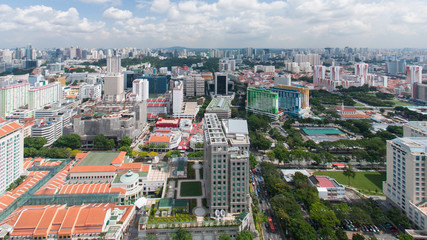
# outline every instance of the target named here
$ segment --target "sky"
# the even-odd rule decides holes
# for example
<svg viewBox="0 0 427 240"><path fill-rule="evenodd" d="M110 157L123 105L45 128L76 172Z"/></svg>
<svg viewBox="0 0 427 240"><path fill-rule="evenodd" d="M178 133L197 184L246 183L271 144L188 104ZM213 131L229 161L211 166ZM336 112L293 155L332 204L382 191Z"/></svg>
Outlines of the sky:
<svg viewBox="0 0 427 240"><path fill-rule="evenodd" d="M203 0L18 0L0 1L0 48L8 48L23 47L30 43L37 48L60 48L72 46L86 48L121 48L125 47L146 48L162 48L176 46L192 48L242 48L246 47L265 48L314 48L337 47L402 48L426 48L427 26L427 0L421 0Z"/></svg>

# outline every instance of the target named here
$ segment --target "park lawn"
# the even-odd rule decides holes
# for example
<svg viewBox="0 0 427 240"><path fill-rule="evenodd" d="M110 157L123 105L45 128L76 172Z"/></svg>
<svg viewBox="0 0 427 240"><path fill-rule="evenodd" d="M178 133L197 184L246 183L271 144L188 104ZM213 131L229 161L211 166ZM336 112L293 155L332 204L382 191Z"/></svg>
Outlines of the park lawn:
<svg viewBox="0 0 427 240"><path fill-rule="evenodd" d="M181 182L180 196L183 197L202 196L202 188L201 183L200 181L197 181L193 182Z"/></svg>
<svg viewBox="0 0 427 240"><path fill-rule="evenodd" d="M382 182L386 180L386 172L356 172L355 178L350 178L350 186L358 189L362 192L366 194L373 195L382 195ZM328 176L333 178L341 184L348 185L348 178L343 175L343 171L319 171L314 173L314 175Z"/></svg>
<svg viewBox="0 0 427 240"><path fill-rule="evenodd" d="M392 101L395 105L400 106L415 106L415 105L408 103L397 100L392 100L391 103Z"/></svg>

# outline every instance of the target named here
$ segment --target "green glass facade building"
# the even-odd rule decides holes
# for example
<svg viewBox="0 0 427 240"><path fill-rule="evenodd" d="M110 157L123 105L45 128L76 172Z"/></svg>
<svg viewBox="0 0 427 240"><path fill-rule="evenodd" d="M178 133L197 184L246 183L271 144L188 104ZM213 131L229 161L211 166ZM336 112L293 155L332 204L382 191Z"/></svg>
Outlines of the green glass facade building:
<svg viewBox="0 0 427 240"><path fill-rule="evenodd" d="M251 111L255 113L263 114L269 116L274 119L278 119L279 115L278 116L279 111L278 102L278 93L265 89L261 89L249 87L247 90L247 102L246 107L247 111Z"/></svg>

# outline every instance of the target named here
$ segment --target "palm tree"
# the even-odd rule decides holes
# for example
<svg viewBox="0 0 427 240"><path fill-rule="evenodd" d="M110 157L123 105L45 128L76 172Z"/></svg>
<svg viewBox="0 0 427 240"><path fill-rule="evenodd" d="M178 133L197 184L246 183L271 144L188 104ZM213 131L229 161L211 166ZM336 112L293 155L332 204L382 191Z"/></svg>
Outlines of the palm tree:
<svg viewBox="0 0 427 240"><path fill-rule="evenodd" d="M355 178L356 173L354 171L349 164L346 169L343 171L343 175L348 177L348 184L350 187L350 178Z"/></svg>

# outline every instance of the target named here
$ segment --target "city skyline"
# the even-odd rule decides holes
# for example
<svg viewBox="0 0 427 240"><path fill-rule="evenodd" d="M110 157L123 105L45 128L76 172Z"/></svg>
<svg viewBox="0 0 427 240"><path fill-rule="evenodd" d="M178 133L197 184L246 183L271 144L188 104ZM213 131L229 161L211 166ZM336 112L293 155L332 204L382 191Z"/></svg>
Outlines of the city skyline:
<svg viewBox="0 0 427 240"><path fill-rule="evenodd" d="M112 48L130 47L143 48L161 48L175 46L182 46L196 48L237 48L242 47L297 48L301 47L316 48L332 46L342 47L346 46L380 48L424 48L422 41L425 37L427 17L422 14L427 8L427 3L422 1L377 1L373 0L361 1L348 0L337 3L329 0L309 1L279 1L239 0L230 2L225 0L211 1L197 1L143 0L130 1L112 0L84 0L64 1L42 0L37 6L33 1L25 0L0 4L0 33L5 37L0 42L1 48L12 48L30 43L37 48L76 46L87 48L95 47Z"/></svg>

